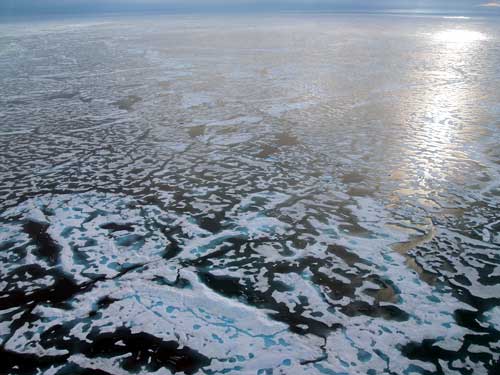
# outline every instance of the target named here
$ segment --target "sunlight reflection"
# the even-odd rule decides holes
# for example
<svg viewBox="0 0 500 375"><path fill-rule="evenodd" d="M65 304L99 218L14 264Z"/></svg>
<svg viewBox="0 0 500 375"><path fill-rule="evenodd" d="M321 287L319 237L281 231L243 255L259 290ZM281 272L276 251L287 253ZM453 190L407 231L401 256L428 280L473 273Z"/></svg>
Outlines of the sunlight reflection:
<svg viewBox="0 0 500 375"><path fill-rule="evenodd" d="M464 157L463 152L460 146L464 141L461 129L466 121L471 117L471 106L468 99L477 95L464 73L475 56L475 47L486 38L485 34L476 31L460 29L453 29L439 32L434 35L434 40L444 43L435 63L438 73L423 92L421 97L419 110L421 122L421 126L415 137L421 153L418 164L422 174L421 187L429 189L428 182L447 179L455 164Z"/></svg>
<svg viewBox="0 0 500 375"><path fill-rule="evenodd" d="M409 125L409 136L405 151L407 164L397 171L400 175L413 176L411 185L400 194L416 194L426 199L440 191L446 186L446 181L452 180L456 182L463 180L463 161L468 159L466 145L470 140L471 134L470 127L476 117L476 108L474 104L481 94L470 78L471 67L479 65L483 55L481 46L483 41L488 40L487 35L477 31L461 29L444 29L429 35L429 43L427 52L434 56L425 75L425 83L413 92L414 95L410 101L411 105L403 110ZM417 82L423 78L420 71L412 78Z"/></svg>
<svg viewBox="0 0 500 375"><path fill-rule="evenodd" d="M460 47L470 45L478 41L486 40L486 35L480 32L472 30L458 29L449 29L437 33L434 37L435 40L446 43L452 46L456 46Z"/></svg>

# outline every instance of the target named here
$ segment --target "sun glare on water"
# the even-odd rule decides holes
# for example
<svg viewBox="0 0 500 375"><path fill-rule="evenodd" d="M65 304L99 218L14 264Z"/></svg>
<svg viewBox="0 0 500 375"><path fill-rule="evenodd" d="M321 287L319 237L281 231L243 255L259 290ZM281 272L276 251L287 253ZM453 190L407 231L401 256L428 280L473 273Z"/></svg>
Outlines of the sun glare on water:
<svg viewBox="0 0 500 375"><path fill-rule="evenodd" d="M438 41L457 46L464 46L473 44L477 42L482 41L487 39L486 35L480 32L472 30L458 29L449 29L436 33L433 38Z"/></svg>

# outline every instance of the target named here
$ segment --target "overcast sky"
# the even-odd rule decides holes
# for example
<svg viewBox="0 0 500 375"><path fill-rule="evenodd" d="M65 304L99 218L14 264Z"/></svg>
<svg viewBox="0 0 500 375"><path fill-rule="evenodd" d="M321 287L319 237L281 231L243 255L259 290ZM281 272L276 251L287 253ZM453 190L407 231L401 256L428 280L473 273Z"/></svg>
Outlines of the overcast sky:
<svg viewBox="0 0 500 375"><path fill-rule="evenodd" d="M170 11L183 10L199 11L216 10L329 10L371 11L376 10L422 10L426 11L465 12L481 11L495 13L500 12L500 0L407 0L0 0L0 15L27 13L45 13L74 12L133 11L164 10Z"/></svg>

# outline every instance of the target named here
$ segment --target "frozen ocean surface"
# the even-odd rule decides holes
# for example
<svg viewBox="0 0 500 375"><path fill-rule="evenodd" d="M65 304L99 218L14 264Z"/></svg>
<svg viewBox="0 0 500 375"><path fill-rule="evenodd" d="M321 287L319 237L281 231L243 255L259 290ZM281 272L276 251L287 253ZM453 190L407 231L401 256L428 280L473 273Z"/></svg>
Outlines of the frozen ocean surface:
<svg viewBox="0 0 500 375"><path fill-rule="evenodd" d="M351 15L125 17L0 23L0 374L7 374L288 374L499 374L500 347L500 23L497 19Z"/></svg>

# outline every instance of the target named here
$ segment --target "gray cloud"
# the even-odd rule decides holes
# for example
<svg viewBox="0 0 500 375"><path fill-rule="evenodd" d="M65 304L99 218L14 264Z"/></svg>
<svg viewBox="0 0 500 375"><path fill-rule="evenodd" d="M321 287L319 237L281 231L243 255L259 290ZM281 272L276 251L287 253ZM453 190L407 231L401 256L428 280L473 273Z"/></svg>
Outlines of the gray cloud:
<svg viewBox="0 0 500 375"><path fill-rule="evenodd" d="M494 2L483 3L479 5L482 7L489 7L500 8L500 2L493 1Z"/></svg>
<svg viewBox="0 0 500 375"><path fill-rule="evenodd" d="M496 1L487 2L475 0L0 0L0 14L29 12L33 13L42 12L54 12L107 11L176 10L233 10L244 9L267 10L291 10L295 9L320 10L385 10L390 9L417 10L468 11L483 9L500 9L500 3Z"/></svg>

